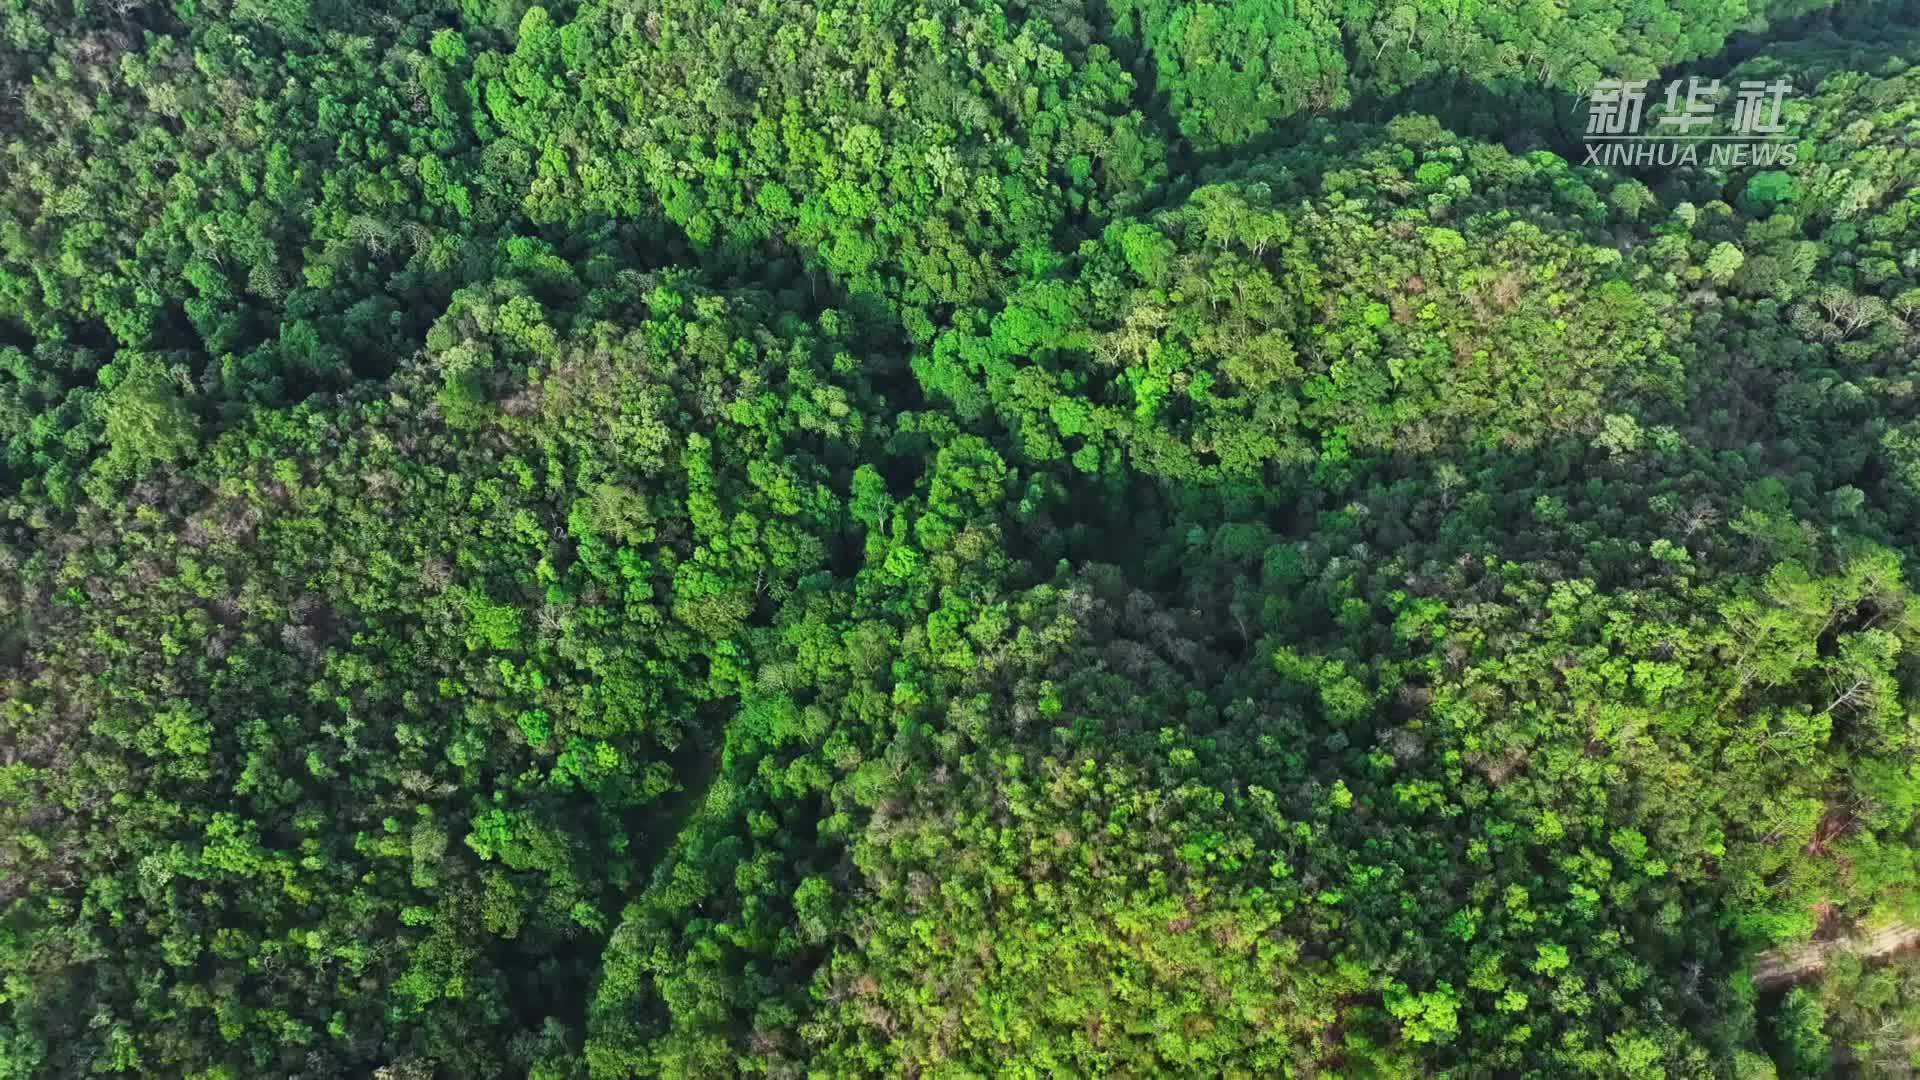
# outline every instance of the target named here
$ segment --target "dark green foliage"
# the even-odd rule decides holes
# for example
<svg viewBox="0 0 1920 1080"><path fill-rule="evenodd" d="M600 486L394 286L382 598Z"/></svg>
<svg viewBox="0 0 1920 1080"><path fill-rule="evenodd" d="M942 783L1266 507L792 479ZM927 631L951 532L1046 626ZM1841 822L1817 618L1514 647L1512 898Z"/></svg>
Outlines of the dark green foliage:
<svg viewBox="0 0 1920 1080"><path fill-rule="evenodd" d="M0 1075L507 1077L930 1076L1808 1076L1912 1067L1912 961L1834 955L1822 979L1761 991L1762 951L1920 919L1920 611L1911 588L1920 522L1913 12L1876 3L1462 4L950 0L609 4L0 1ZM1792 166L1682 167L1630 175L1572 163L1563 107L1598 78L1653 78L1692 61L1730 80L1792 78ZM1511 102L1498 144L1443 128Z"/></svg>
<svg viewBox="0 0 1920 1080"><path fill-rule="evenodd" d="M7 691L9 879L86 883L78 894L39 886L16 896L17 927L54 935L15 959L66 974L21 1016L49 1026L44 1068L78 1071L108 1063L177 1075L217 1066L245 1073L344 1072L416 1057L471 1076L525 1068L523 1051L469 1032L538 1027L531 1002L581 997L637 849L661 844L659 800L705 749L701 711L731 684L741 627L823 564L839 518L836 489L873 432L842 343L745 298L623 277L557 326L516 282L461 293L431 331L429 351L375 394L264 417L219 439L192 472L136 487L131 506L88 509L62 542L21 566L8 605L33 627ZM432 422L450 385L471 387L462 424ZM160 1023L170 1038L134 1037Z"/></svg>

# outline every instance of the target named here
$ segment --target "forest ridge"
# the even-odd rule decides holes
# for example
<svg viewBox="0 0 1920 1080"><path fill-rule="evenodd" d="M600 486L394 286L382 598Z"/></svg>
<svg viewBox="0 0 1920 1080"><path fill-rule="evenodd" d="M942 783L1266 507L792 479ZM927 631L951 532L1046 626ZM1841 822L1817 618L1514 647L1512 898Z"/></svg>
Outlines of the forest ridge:
<svg viewBox="0 0 1920 1080"><path fill-rule="evenodd" d="M611 1079L649 1077L1906 1077L1919 1067L1920 757L1920 259L1920 6L1886 0L729 0L530 4L507 0L0 0L0 1077ZM1760 151L1643 152L1639 126Z"/></svg>

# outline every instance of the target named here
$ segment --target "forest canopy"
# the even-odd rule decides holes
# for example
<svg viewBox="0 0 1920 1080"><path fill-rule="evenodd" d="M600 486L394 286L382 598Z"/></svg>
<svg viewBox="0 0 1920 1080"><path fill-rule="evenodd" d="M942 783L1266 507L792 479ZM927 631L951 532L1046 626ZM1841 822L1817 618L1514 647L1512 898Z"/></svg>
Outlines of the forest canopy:
<svg viewBox="0 0 1920 1080"><path fill-rule="evenodd" d="M1920 1070L1920 976L1910 953L1920 922L1920 8L1887 0L1328 4L1313 0L937 0L537 5L514 0L0 0L0 1076L705 1078L723 1076L1895 1076ZM1740 88L1781 86L1780 156L1592 165L1583 152L1596 84L1645 85L1645 123L1735 140Z"/></svg>

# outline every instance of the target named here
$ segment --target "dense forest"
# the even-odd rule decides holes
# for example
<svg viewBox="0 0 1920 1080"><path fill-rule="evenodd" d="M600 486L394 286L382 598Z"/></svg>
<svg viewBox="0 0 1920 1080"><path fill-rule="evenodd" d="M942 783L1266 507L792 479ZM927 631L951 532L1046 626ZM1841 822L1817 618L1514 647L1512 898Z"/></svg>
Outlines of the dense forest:
<svg viewBox="0 0 1920 1080"><path fill-rule="evenodd" d="M921 1077L1906 1076L1920 1070L1920 958L1829 945L1920 917L1920 7L1894 0L673 0L536 4L507 0L0 0L0 1076L498 1078ZM1783 158L1589 164L1583 136L1602 81L1645 81L1648 121L1688 120L1689 81L1712 82L1705 138L1731 138L1736 87L1783 85ZM1757 979L1766 957L1799 947L1820 961Z"/></svg>

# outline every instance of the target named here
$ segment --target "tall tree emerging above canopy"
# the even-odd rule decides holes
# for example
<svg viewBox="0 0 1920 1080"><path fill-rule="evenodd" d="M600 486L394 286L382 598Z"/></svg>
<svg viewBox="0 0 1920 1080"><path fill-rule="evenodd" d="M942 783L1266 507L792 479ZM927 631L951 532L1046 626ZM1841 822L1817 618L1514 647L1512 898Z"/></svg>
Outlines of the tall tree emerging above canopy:
<svg viewBox="0 0 1920 1080"><path fill-rule="evenodd" d="M721 6L687 0L639 12L619 5L585 4L572 22L555 23L541 8L528 12L511 57L491 58L477 70L488 111L481 123L496 127L542 160L543 188L555 208L582 202L610 213L628 213L651 198L701 247L736 260L757 258L777 241L852 291L876 293L902 304L909 329L922 336L943 306L990 298L1014 266L1049 262L1056 235L1070 222L1098 218L1143 198L1163 172L1164 152L1133 105L1133 85L1074 3L1017 17L997 3L807 4L755 3ZM554 130L575 132L573 146L553 144Z"/></svg>

